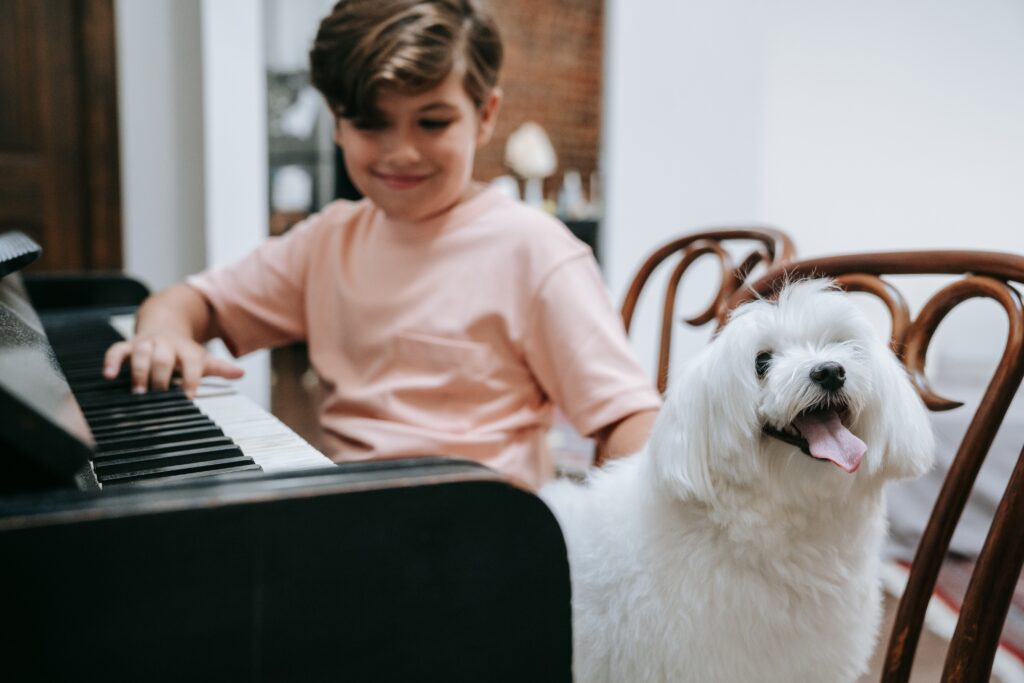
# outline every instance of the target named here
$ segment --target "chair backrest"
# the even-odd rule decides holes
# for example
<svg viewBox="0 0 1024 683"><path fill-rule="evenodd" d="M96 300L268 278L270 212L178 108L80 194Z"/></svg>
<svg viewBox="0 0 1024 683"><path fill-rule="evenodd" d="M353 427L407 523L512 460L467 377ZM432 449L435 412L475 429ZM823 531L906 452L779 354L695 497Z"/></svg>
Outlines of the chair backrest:
<svg viewBox="0 0 1024 683"><path fill-rule="evenodd" d="M938 395L929 385L924 373L926 353L936 328L954 308L965 300L981 297L995 300L1005 312L1009 323L1005 349L961 441L919 542L889 641L882 677L883 683L904 682L908 680L928 604L950 542L980 468L1024 375L1024 308L1020 287L1024 282L1024 255L970 251L920 251L857 254L800 260L772 269L743 291L737 291L728 304L729 309L754 296L767 296L785 279L822 276L834 277L845 290L866 292L880 298L892 315L892 346L905 365L926 405L933 411L954 409L963 404ZM988 681L1004 623L1024 559L1024 453L1023 449L995 514L973 572L944 665L943 681ZM881 276L909 274L948 275L960 276L934 293L913 318L900 292Z"/></svg>
<svg viewBox="0 0 1024 683"><path fill-rule="evenodd" d="M723 322L728 301L748 280L752 272L759 265L770 267L791 260L795 255L795 248L789 236L780 230L768 226L713 229L686 234L667 243L655 250L640 267L625 297L621 312L625 328L629 331L641 292L653 274L663 262L674 256L678 258L667 283L661 320L657 380L658 390L663 393L667 387L673 325L676 321L675 311L682 279L687 270L701 257L710 255L718 259L721 275L720 288L704 311L681 322L697 328L715 320L717 325ZM750 249L749 253L736 260L726 248L731 243Z"/></svg>

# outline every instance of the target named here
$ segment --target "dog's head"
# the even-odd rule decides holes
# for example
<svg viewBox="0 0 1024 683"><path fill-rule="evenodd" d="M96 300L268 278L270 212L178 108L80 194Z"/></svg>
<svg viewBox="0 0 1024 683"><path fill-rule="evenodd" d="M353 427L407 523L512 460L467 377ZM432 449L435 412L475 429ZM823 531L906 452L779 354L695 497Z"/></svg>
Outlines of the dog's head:
<svg viewBox="0 0 1024 683"><path fill-rule="evenodd" d="M786 488L824 494L834 487L848 487L852 480L900 478L919 475L931 467L933 438L926 410L897 359L852 301L827 280L807 280L785 286L776 301L758 300L738 308L720 334L675 377L649 443L660 481L680 497L713 500L727 486L752 487L771 481Z"/></svg>

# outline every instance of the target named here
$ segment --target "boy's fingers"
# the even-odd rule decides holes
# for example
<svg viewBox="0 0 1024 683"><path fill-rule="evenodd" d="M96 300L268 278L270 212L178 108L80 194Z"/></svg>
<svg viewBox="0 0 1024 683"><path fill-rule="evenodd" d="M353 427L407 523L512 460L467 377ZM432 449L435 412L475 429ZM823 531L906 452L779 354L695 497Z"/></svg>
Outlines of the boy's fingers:
<svg viewBox="0 0 1024 683"><path fill-rule="evenodd" d="M170 385L171 378L176 362L176 352L173 347L165 343L159 342L154 344L150 368L150 381L154 389L159 390L166 390Z"/></svg>
<svg viewBox="0 0 1024 683"><path fill-rule="evenodd" d="M145 393L149 383L149 378L151 358L153 350L151 341L140 341L133 344L131 356L131 366L132 392L138 394Z"/></svg>
<svg viewBox="0 0 1024 683"><path fill-rule="evenodd" d="M244 374L244 370L240 367L222 359L211 356L207 356L205 365L204 374L221 377L228 379L236 379L241 378Z"/></svg>
<svg viewBox="0 0 1024 683"><path fill-rule="evenodd" d="M104 357L103 368L103 376L107 379L114 379L118 374L125 359L131 352L131 344L125 340L111 345L107 350Z"/></svg>
<svg viewBox="0 0 1024 683"><path fill-rule="evenodd" d="M182 354L181 365L181 381L183 390L189 398L193 398L198 387L202 374L204 363L202 355L194 353Z"/></svg>

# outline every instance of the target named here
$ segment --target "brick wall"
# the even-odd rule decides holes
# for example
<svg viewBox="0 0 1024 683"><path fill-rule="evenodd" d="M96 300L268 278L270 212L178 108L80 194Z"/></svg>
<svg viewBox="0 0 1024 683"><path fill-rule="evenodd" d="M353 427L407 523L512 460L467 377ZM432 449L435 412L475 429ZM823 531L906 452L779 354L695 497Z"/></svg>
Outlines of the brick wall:
<svg viewBox="0 0 1024 683"><path fill-rule="evenodd" d="M486 3L499 26L503 39L506 57L499 83L504 92L504 100L495 134L490 143L478 152L475 173L476 178L487 180L510 172L503 163L506 138L520 125L529 120L539 123L547 132L555 148L558 159L558 170L545 183L546 196L554 199L564 170L574 167L581 172L586 193L590 174L596 169L600 136L603 0L490 0Z"/></svg>

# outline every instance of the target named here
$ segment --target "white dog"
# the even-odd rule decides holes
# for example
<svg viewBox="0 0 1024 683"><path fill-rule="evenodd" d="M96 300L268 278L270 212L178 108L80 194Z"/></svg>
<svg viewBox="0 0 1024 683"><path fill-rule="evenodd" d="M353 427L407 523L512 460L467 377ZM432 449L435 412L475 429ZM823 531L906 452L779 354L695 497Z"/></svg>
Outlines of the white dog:
<svg viewBox="0 0 1024 683"><path fill-rule="evenodd" d="M682 371L670 391L646 450L596 471L584 486L558 481L540 490L562 525L567 541L572 579L576 681L638 683L646 681L831 683L854 682L865 670L876 641L881 609L879 574L881 545L886 531L882 486L888 480L923 474L933 462L933 438L925 409L898 361L847 297L824 280L790 284L774 302L758 301L739 308L716 339Z"/></svg>

